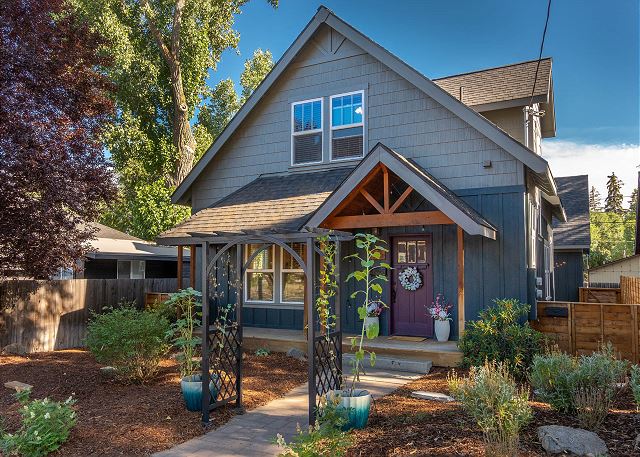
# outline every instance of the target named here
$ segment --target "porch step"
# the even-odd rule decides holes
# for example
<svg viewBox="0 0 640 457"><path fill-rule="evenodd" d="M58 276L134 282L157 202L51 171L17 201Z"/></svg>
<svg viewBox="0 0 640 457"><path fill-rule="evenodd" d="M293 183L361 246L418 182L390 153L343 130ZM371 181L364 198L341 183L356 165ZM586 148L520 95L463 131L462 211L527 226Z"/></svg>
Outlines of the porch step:
<svg viewBox="0 0 640 457"><path fill-rule="evenodd" d="M375 368L384 370L423 374L429 374L433 364L430 360L426 360L412 359L404 357L376 356ZM355 358L354 354L350 353L343 353L343 368L344 372L348 372L349 368L353 362ZM370 364L368 358L365 357L364 365L365 369L365 373Z"/></svg>

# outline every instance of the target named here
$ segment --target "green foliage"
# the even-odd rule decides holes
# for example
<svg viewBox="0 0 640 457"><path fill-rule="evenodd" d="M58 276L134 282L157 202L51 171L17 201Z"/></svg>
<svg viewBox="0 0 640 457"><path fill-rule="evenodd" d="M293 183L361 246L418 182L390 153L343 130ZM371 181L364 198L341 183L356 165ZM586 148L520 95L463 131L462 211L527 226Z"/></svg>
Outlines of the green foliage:
<svg viewBox="0 0 640 457"><path fill-rule="evenodd" d="M271 351L267 348L261 348L263 347L259 348L255 351L255 355L259 357L265 357L269 355L270 355Z"/></svg>
<svg viewBox="0 0 640 457"><path fill-rule="evenodd" d="M331 312L331 303L336 294L338 286L336 276L336 263L335 258L337 246L337 242L331 240L329 234L318 237L318 243L323 259L319 273L319 280L320 286L316 300L316 310L318 314L320 327L328 334L335 327L337 318L335 314Z"/></svg>
<svg viewBox="0 0 640 457"><path fill-rule="evenodd" d="M181 378L195 374L199 369L199 362L196 357L198 348L201 344L201 338L195 334L195 328L201 325L202 308L201 301L202 293L191 288L187 288L172 294L165 304L176 309L178 318L169 331L169 337L173 339L173 343L180 351L177 358L180 364L180 372Z"/></svg>
<svg viewBox="0 0 640 457"><path fill-rule="evenodd" d="M632 390L633 396L636 403L638 409L640 409L640 365L634 365L631 369L630 385Z"/></svg>
<svg viewBox="0 0 640 457"><path fill-rule="evenodd" d="M44 456L57 450L68 438L71 430L76 424L76 414L72 407L75 402L71 396L65 402L55 402L45 398L41 400L30 400L30 390L25 390L15 395L22 407L19 410L21 417L21 426L15 433L11 434L0 429L0 450L7 455L17 455L25 457L37 457Z"/></svg>
<svg viewBox="0 0 640 457"><path fill-rule="evenodd" d="M364 338L373 339L377 337L379 332L379 326L375 325L369 326L365 325L365 321L370 305L375 302L379 306L388 306L381 300L382 288L381 284L388 281L385 271L391 269L390 265L380 261L388 250L384 245L385 242L372 234L358 232L355 236L355 242L358 252L345 257L345 259L355 259L359 264L361 269L356 269L347 276L346 281L354 281L358 283L364 283L360 288L351 294L352 299L362 298L362 303L357 307L358 316L362 323L360 335L355 337L351 337L351 349L354 350L353 374L350 389L352 395L362 370L362 363L367 352L371 366L375 366L376 356L374 352L363 349Z"/></svg>
<svg viewBox="0 0 640 457"><path fill-rule="evenodd" d="M160 360L168 351L167 335L170 330L170 325L167 319L152 311L140 311L130 306L125 306L115 309L111 309L103 314L94 314L88 325L86 343L98 362L112 366L116 369L116 374L121 380L131 382L144 382L152 377L157 371Z"/></svg>
<svg viewBox="0 0 640 457"><path fill-rule="evenodd" d="M601 198L600 193L595 187L596 186L591 186L589 197L589 207L590 211L595 212L602 210L602 202Z"/></svg>
<svg viewBox="0 0 640 457"><path fill-rule="evenodd" d="M504 456L517 454L517 447L519 432L532 418L532 412L528 402L528 392L524 389L519 389L511 375L508 366L499 362L487 361L481 367L471 367L468 378L460 378L455 373L449 376L448 382L451 393L457 400L461 402L464 409L477 423L484 435L487 444L486 455Z"/></svg>
<svg viewBox="0 0 640 457"><path fill-rule="evenodd" d="M623 214L622 202L623 204L623 197L621 189L623 184L621 180L612 171L612 174L608 176L607 189L607 196L605 200L605 211L619 214Z"/></svg>
<svg viewBox="0 0 640 457"><path fill-rule="evenodd" d="M530 382L538 397L552 406L555 410L565 413L574 413L579 412L576 407L576 393L587 394L600 397L600 402L610 403L613 399L617 389L616 385L623 380L627 372L627 363L615 358L613 348L610 344L603 346L601 350L590 355L584 355L579 358L555 351L545 355L537 355L534 359L531 369Z"/></svg>
<svg viewBox="0 0 640 457"><path fill-rule="evenodd" d="M463 335L457 344L463 353L462 367L481 366L487 360L506 363L516 378L521 379L525 377L534 355L542 351L544 342L544 336L529 326L528 322L520 323L521 319L526 318L530 309L529 305L521 303L516 299L495 299L495 304L479 313L480 320L468 322Z"/></svg>
<svg viewBox="0 0 640 457"><path fill-rule="evenodd" d="M340 405L338 396L328 400L324 399L318 413L318 418L315 425L303 430L298 426L297 434L290 443L286 443L282 435L278 434L275 442L284 450L278 456L285 457L341 457L345 455L347 449L353 442L352 437L341 429L348 423L348 411Z"/></svg>
<svg viewBox="0 0 640 457"><path fill-rule="evenodd" d="M635 234L635 212L627 211L623 213L607 212L590 212L590 225L591 247L589 258L589 267L592 268L624 257L633 253Z"/></svg>

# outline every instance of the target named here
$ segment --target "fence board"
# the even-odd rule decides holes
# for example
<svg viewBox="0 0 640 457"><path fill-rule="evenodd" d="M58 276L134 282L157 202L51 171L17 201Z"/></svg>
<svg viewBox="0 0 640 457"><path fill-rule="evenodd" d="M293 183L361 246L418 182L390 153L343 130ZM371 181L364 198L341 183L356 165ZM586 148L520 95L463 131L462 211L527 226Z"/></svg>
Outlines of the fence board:
<svg viewBox="0 0 640 457"><path fill-rule="evenodd" d="M139 308L144 307L146 292L169 293L177 290L177 278L163 278L159 279L78 279L57 281L11 280L0 282L0 347L15 343L21 344L30 352L45 351L81 347L86 334L87 322L92 312L100 312L106 307L115 306L124 300L134 301Z"/></svg>
<svg viewBox="0 0 640 457"><path fill-rule="evenodd" d="M581 287L579 290L579 302L584 303L604 303L608 304L615 303L621 303L621 288L609 288L587 287Z"/></svg>

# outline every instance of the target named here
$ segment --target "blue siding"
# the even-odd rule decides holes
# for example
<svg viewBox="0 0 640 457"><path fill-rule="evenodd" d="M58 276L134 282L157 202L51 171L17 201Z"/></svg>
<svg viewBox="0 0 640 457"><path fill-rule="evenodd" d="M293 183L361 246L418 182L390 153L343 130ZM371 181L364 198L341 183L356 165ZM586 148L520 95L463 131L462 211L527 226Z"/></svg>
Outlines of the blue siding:
<svg viewBox="0 0 640 457"><path fill-rule="evenodd" d="M302 330L304 321L303 310L299 309L256 308L252 307L244 307L243 312L243 324L250 327L257 327L281 329L297 329Z"/></svg>
<svg viewBox="0 0 640 457"><path fill-rule="evenodd" d="M581 251L573 251L567 252L558 251L554 252L555 267L554 272L555 294L555 299L559 301L579 301L579 287L582 287L584 282L583 273L583 255Z"/></svg>

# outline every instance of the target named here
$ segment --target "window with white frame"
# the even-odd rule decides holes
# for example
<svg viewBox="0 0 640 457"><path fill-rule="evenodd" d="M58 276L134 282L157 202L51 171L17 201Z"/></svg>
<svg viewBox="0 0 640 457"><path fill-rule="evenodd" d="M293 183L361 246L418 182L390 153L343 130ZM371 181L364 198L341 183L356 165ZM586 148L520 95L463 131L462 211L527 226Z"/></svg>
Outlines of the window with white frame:
<svg viewBox="0 0 640 457"><path fill-rule="evenodd" d="M281 248L280 276L281 300L284 303L294 303L299 304L304 303L305 277L302 267L294 257L285 249ZM304 263L306 261L305 254L305 243L292 243L288 245L300 256Z"/></svg>
<svg viewBox="0 0 640 457"><path fill-rule="evenodd" d="M145 260L139 261L122 261L118 260L117 263L117 279L145 279Z"/></svg>
<svg viewBox="0 0 640 457"><path fill-rule="evenodd" d="M272 303L274 299L274 246L269 246L258 254L252 261L248 267L245 274L245 300L248 302L261 303ZM245 261L247 261L252 254L264 246L262 244L247 244L245 251Z"/></svg>
<svg viewBox="0 0 640 457"><path fill-rule="evenodd" d="M551 248L549 242L545 241L544 244L544 276L545 298L547 300L552 300L551 289L552 259Z"/></svg>
<svg viewBox="0 0 640 457"><path fill-rule="evenodd" d="M364 153L364 91L335 95L330 97L331 111L331 160L336 161L363 157Z"/></svg>
<svg viewBox="0 0 640 457"><path fill-rule="evenodd" d="M322 121L323 103L322 98L292 103L292 164L295 165L317 163L322 162L323 158L322 149L322 140L323 132Z"/></svg>

